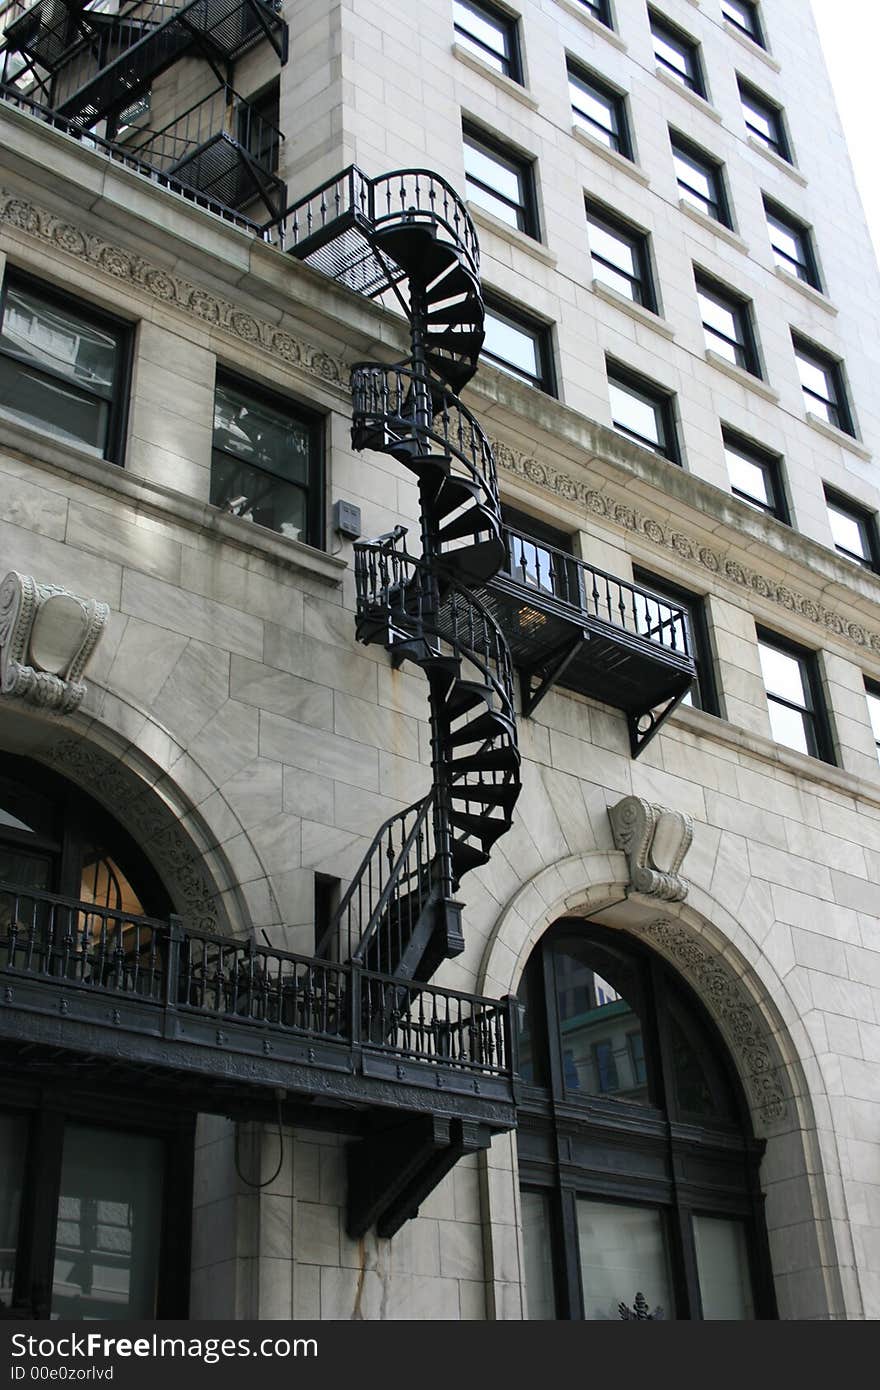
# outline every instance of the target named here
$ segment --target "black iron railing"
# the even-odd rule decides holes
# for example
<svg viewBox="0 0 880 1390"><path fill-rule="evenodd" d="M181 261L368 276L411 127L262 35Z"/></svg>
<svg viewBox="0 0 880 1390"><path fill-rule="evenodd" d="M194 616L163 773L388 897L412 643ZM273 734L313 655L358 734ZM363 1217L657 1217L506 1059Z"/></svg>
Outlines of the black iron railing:
<svg viewBox="0 0 880 1390"><path fill-rule="evenodd" d="M40 980L69 996L83 990L113 998L116 1027L125 1021L125 999L176 1015L190 1014L377 1051L413 1062L439 1063L498 1076L512 1072L512 1004L403 980L363 968L356 959L346 963L298 955L250 940L242 941L186 927L178 917L163 921L29 888L0 884L0 973L11 987L16 979ZM386 835L382 850L392 844Z"/></svg>
<svg viewBox="0 0 880 1390"><path fill-rule="evenodd" d="M535 593L535 602L540 605L542 594L612 626L683 656L690 655L688 623L685 609L643 587L615 577L541 540L509 527L504 527L507 556L506 575Z"/></svg>

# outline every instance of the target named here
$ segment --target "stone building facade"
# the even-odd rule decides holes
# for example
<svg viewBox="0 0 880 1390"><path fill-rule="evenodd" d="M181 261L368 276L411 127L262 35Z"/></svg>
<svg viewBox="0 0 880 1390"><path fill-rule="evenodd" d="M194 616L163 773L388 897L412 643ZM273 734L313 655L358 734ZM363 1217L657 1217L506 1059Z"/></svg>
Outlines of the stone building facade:
<svg viewBox="0 0 880 1390"><path fill-rule="evenodd" d="M699 645L700 698L678 705L634 759L624 712L555 681L518 725L522 786L511 829L462 883L464 951L442 963L433 984L494 999L518 995L537 1030L523 982L548 941L585 939L653 982L644 1046L661 1054L672 994L730 1071L729 1153L754 1156L694 1173L703 1140L654 1076L649 1097L623 1096L590 1040L600 1079L587 1082L576 1058L522 1082L519 1126L464 1154L393 1236L347 1234L351 1127L309 1124L305 1094L279 1122L182 1102L196 1135L155 1199L192 1238L191 1261L168 1305L197 1318L518 1318L590 1314L590 1244L614 1210L659 1212L659 1225L633 1231L627 1270L665 1240L665 1313L711 1316L711 1238L687 1225L693 1215L748 1228L735 1316L870 1318L880 1314L880 626L876 524L880 284L808 5L718 0L526 0L480 3L383 0L284 0L287 60L263 40L235 65L243 98L279 79L277 172L291 205L353 163L369 175L428 168L466 199L480 242L489 326L481 366L462 394L492 440L507 522L519 536L522 589L545 590L554 547L595 573L687 605ZM420 526L414 476L386 453L351 449L351 364L404 358L408 328L393 300L373 301L298 258L252 202L230 211L118 155L130 137L48 121L20 86L1 99L0 569L105 606L79 700L13 685L8 631L0 708L3 787L41 786L48 805L64 784L116 832L155 893L134 893L145 914L309 957L334 896L350 882L380 825L429 790L431 741L423 673L356 639L352 537L337 529L339 501L358 507L363 538ZM217 386L294 422L306 461L301 508L258 516L217 487L225 449ZM24 379L56 380L73 320L117 354L104 388L76 382L97 434L78 436ZM3 1116L59 1114L58 1090L78 1087L74 1054L31 1069L7 1058ZM62 609L49 657L17 655L69 689L82 645ZM45 357L24 361L20 315L37 303L59 315L31 341ZM6 854L25 853L29 812L3 801ZM608 812L623 802L652 823L628 842ZM678 855L659 843L662 810L675 812ZM188 56L175 80L184 105L197 87ZM69 1127L109 1124L85 1102ZM57 1220L77 1219L64 1176Z"/></svg>

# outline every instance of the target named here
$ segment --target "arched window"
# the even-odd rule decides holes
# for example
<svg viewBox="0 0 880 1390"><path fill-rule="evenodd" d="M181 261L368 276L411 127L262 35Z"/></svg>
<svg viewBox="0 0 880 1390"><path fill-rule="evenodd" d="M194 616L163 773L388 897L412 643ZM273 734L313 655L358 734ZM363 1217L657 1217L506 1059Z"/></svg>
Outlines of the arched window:
<svg viewBox="0 0 880 1390"><path fill-rule="evenodd" d="M612 1319L634 1317L745 1319L776 1316L759 1181L763 1144L753 1137L744 1097L723 1045L696 998L667 965L627 935L577 919L563 919L547 934L530 957L520 988L520 1069L524 1081L518 1136L528 1312L531 1318Z"/></svg>

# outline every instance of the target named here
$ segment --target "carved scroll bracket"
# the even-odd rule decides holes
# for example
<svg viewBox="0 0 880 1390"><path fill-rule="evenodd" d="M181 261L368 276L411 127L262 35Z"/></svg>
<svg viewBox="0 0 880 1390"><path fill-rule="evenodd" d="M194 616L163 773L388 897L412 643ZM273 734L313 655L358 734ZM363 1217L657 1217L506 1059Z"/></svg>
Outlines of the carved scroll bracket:
<svg viewBox="0 0 880 1390"><path fill-rule="evenodd" d="M37 582L33 577L10 571L0 585L0 694L21 699L40 708L66 714L78 709L86 689L81 677L107 623L110 608L103 602L78 596L61 587Z"/></svg>
<svg viewBox="0 0 880 1390"><path fill-rule="evenodd" d="M616 848L625 853L629 864L631 889L670 902L685 900L688 885L679 872L693 838L693 821L686 814L653 804L638 796L627 796L608 810Z"/></svg>

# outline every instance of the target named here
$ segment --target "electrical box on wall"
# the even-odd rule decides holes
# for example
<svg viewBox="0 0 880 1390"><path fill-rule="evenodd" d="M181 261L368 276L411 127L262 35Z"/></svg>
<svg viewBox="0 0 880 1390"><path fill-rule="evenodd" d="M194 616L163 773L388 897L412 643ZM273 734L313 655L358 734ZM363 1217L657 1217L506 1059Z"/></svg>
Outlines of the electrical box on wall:
<svg viewBox="0 0 880 1390"><path fill-rule="evenodd" d="M361 511L359 506L343 500L338 500L334 503L333 512L333 520L334 530L342 536L351 539L358 539L361 534Z"/></svg>

